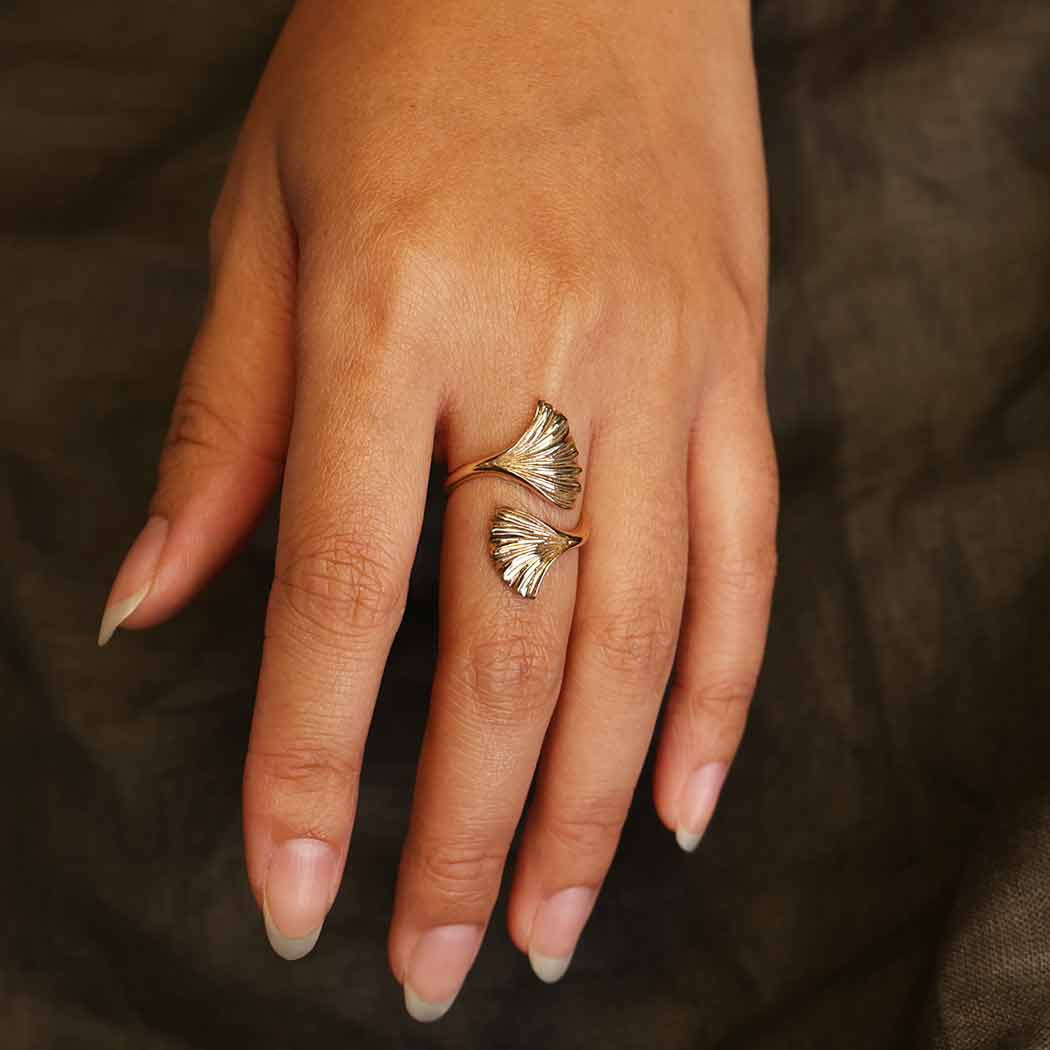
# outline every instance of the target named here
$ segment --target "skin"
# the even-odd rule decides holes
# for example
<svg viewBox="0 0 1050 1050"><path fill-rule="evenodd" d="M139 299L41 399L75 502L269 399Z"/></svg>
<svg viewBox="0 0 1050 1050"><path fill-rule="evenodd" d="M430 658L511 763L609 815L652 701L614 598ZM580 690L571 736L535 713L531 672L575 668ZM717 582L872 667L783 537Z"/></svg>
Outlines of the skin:
<svg viewBox="0 0 1050 1050"><path fill-rule="evenodd" d="M413 1015L427 1021L449 1008L487 926L530 783L537 779L509 895L509 934L546 980L562 971L612 860L670 677L653 783L656 813L687 849L695 847L740 740L761 660L774 575L777 480L763 383L768 237L764 177L747 3L695 0L655 10L642 0L299 0L271 59L245 123L211 227L212 293L179 390L147 527L113 584L105 627L150 628L181 609L237 549L283 478L278 549L243 790L248 876L277 950L291 957L310 949L339 884L354 821L358 772L380 677L404 605L433 456L451 468L505 448L523 431L540 396L566 414L579 447L590 542L556 563L535 602L517 597L500 581L487 552L488 522L499 504L530 510L563 530L580 519L501 479L473 480L449 496L441 569L439 658L390 931L389 960Z"/></svg>

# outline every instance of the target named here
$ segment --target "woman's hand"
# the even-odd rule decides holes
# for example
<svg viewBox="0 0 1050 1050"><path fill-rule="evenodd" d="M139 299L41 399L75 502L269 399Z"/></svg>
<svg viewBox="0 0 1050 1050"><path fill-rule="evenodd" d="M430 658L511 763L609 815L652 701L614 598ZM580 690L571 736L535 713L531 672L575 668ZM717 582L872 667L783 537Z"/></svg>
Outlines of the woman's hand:
<svg viewBox="0 0 1050 1050"><path fill-rule="evenodd" d="M337 891L350 839L362 752L384 663L403 610L433 454L453 467L511 445L543 397L567 415L579 450L590 543L557 561L536 601L523 600L501 581L488 554L488 525L498 504L531 510L562 529L578 518L503 480L474 480L449 496L442 553L439 658L389 941L391 965L414 1017L440 1017L459 990L489 919L512 838L544 746L509 905L510 936L546 981L563 974L612 859L678 649L656 769L655 808L687 851L699 842L740 739L763 648L775 561L776 473L763 385L767 237L763 173L747 3L704 0L655 7L640 0L357 0L300 0L251 106L212 225L212 293L178 395L149 521L114 583L102 630L156 625L189 601L249 533L284 472L280 533L243 791L248 874L276 951L294 959L310 950Z"/></svg>

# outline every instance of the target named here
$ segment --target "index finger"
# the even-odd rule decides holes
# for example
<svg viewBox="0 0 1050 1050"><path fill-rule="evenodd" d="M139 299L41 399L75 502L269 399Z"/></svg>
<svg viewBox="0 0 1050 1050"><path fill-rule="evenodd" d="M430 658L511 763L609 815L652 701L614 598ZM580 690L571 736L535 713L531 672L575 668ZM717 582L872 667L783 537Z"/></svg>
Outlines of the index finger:
<svg viewBox="0 0 1050 1050"><path fill-rule="evenodd" d="M352 828L362 753L385 661L403 611L409 575L422 521L433 441L436 395L406 377L392 357L380 351L337 357L330 347L305 347L297 388L273 584L268 607L263 657L244 778L244 824L249 880L263 912L272 947L285 958L300 958L312 949L338 888Z"/></svg>

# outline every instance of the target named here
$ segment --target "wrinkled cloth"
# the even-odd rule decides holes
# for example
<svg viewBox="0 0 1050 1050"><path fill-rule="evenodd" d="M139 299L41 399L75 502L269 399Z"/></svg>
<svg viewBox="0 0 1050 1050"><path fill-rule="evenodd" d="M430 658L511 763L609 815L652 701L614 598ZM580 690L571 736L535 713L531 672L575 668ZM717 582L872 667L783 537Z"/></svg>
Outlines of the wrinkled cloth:
<svg viewBox="0 0 1050 1050"><path fill-rule="evenodd" d="M142 523L178 374L206 296L206 227L238 125L287 8L282 2L13 0L0 9L0 276L5 299L0 315L0 771L0 1045L11 1050L344 1047L545 1048L591 1050L916 1046L948 1050L1050 1047L1050 659L1050 6L1043 0L769 0L755 4L756 48L770 176L773 259L768 385L783 482L779 573L769 647L748 733L707 840L686 857L653 814L647 768L607 884L566 979L541 986L506 936L502 900L474 970L448 1018L426 1029L408 1020L386 962L385 937L433 666L441 486L433 486L404 623L393 649L368 746L356 828L344 885L314 955L290 965L271 953L245 879L238 796L274 548L273 514L207 594L168 625L94 648L100 607L124 550Z"/></svg>

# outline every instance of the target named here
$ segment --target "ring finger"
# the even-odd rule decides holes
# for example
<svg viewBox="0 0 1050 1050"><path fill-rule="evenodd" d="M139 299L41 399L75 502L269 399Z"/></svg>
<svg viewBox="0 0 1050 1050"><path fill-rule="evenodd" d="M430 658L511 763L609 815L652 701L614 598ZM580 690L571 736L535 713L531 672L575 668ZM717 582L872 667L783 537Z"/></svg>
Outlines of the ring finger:
<svg viewBox="0 0 1050 1050"><path fill-rule="evenodd" d="M669 409L647 412L645 422L632 418L619 425L596 430L587 502L595 516L594 537L581 554L577 601L563 685L517 862L508 918L512 939L529 957L537 976L550 983L564 974L615 852L650 741L673 659L683 603L687 558L686 427Z"/></svg>

